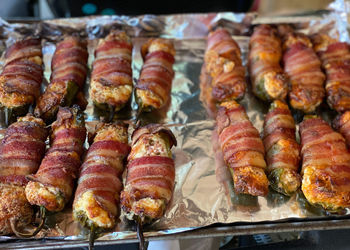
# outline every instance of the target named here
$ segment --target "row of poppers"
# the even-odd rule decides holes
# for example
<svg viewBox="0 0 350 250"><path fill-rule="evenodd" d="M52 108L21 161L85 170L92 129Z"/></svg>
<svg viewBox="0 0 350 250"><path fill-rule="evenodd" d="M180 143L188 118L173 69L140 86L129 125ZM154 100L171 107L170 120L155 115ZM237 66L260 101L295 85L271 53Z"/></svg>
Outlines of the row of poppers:
<svg viewBox="0 0 350 250"><path fill-rule="evenodd" d="M67 36L58 43L51 62L51 72L50 81L44 93L40 93L43 76L43 66L41 40L36 38L30 38L18 41L7 49L5 55L5 64L0 77L0 105L5 113L9 123L16 120L16 117L25 115L30 107L35 105L34 114L47 122L54 121L59 106L70 106L77 103L81 109L85 109L87 102L83 93L84 86L88 70L87 64L88 56L86 41L76 36ZM101 110L113 112L120 110L129 102L133 91L133 82L131 65L133 45L131 40L124 31L112 31L107 37L100 39L94 53L95 57L92 66L91 79L89 87L89 95L95 106ZM169 99L174 72L172 66L174 62L175 50L171 40L157 38L148 40L141 48L141 52L144 62L138 81L135 87L135 95L140 111L148 111L152 109L158 109L166 105Z"/></svg>
<svg viewBox="0 0 350 250"><path fill-rule="evenodd" d="M113 229L119 216L119 207L123 208L129 220L136 220L143 224L161 218L172 196L175 178L175 168L171 150L172 146L176 144L176 139L170 130L162 125L150 124L133 131L130 147L128 141L128 127L123 123L100 123L91 137L91 143L85 155L84 143L86 138L86 132L84 116L75 104L72 108L60 107L57 116L49 131L42 119L29 114L9 126L0 146L0 231L2 235L14 233L18 236L29 236L23 233L26 226L33 221L33 206L40 208L40 217L44 216L45 211L55 212L62 211L76 192L73 204L73 218L84 226L99 232L104 229ZM127 164L127 172L124 189L122 175ZM50 148L45 152L47 135L49 134Z"/></svg>
<svg viewBox="0 0 350 250"><path fill-rule="evenodd" d="M309 37L301 33L295 32L291 26L282 24L276 27L265 24L255 27L249 43L248 65L251 84L253 93L262 100L270 102L274 100L285 100L287 96L291 107L306 114L313 113L322 102L325 96L330 107L338 112L344 112L350 109L350 48L348 43L338 41L324 34L317 34ZM209 108L228 100L240 100L244 95L246 89L245 70L242 65L241 54L238 44L232 38L228 31L224 29L219 29L209 34L204 63L201 74L201 83L206 90L202 94L202 98L208 104Z"/></svg>
<svg viewBox="0 0 350 250"><path fill-rule="evenodd" d="M216 117L215 138L217 138L214 147L232 174L234 191L239 194L248 194L254 196L267 196L269 185L277 191L285 195L293 195L300 186L307 200L314 205L320 205L327 210L334 211L350 207L350 155L345 141L350 145L349 111L339 115L334 122L335 126L344 136L334 130L322 119L312 115L305 115L303 122L299 123L300 133L300 146L296 139L296 125L288 105L283 99L289 94L289 103L292 108L308 113L313 112L323 99L323 84L324 76L320 67L320 62L313 49L310 40L304 35L287 32L289 26L280 26L280 33L286 33L284 63L287 78L280 65L281 51L278 47L277 37L272 27L267 24L256 27L250 41L249 64L251 75L253 93L265 101L273 101L265 117L262 137L250 121L243 107L235 101L243 97L246 86L239 48L227 30L219 29L209 34L205 59L201 74L201 99L207 106L209 112ZM329 78L326 85L330 85L346 73L343 67L337 69L332 63L349 67L346 58L347 54L345 53L327 62L325 68L340 71L336 74L327 72ZM342 95L333 96L329 91L328 104L339 111L345 111L347 95L342 89L346 89L346 78L341 78L345 81L344 86L339 82L338 89ZM334 47L339 48L339 43L333 43L328 46L327 51ZM289 79L289 88L285 80ZM302 167L300 172L300 162Z"/></svg>
<svg viewBox="0 0 350 250"><path fill-rule="evenodd" d="M262 139L260 137L259 133L249 120L243 106L234 101L223 102L218 109L215 132L217 136L217 142L226 166L230 169L233 179L234 191L239 194L247 194L255 196L267 196L269 184L276 191L289 196L294 194L300 187L308 202L313 205L322 207L330 212L338 212L346 208L350 208L350 154L349 150L350 117L348 112L338 116L334 123L341 133L335 132L327 122L314 115L307 115L299 125L300 145L296 140L295 129L295 123L287 104L280 100L275 100L265 116Z"/></svg>

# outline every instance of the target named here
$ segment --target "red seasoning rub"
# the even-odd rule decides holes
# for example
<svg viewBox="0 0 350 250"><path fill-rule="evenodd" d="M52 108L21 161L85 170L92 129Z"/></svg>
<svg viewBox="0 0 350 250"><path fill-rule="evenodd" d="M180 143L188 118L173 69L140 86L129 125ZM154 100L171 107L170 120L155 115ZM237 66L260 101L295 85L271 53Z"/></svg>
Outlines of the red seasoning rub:
<svg viewBox="0 0 350 250"><path fill-rule="evenodd" d="M128 143L128 139L127 126L123 124L104 124L96 133L93 144L90 147L81 168L77 189L73 206L73 215L74 219L80 222L84 226L98 228L113 228L119 213L119 196L122 189L122 176L124 168L124 161L130 150Z"/></svg>
<svg viewBox="0 0 350 250"><path fill-rule="evenodd" d="M324 208L332 211L348 207L350 207L350 155L346 147L344 138L338 133L333 131L331 127L326 122L320 118L311 116L312 117L304 117L304 121L300 125L302 164L302 190L306 198L311 204L320 205Z"/></svg>
<svg viewBox="0 0 350 250"><path fill-rule="evenodd" d="M43 94L39 97L35 111L35 116L44 118L46 120L54 120L59 107L60 106L71 106L78 92L83 90L84 85L87 72L87 65L88 54L86 46L86 42L81 41L80 38L72 36L66 36L62 41L57 44L55 52L52 59L51 66L52 73L50 83Z"/></svg>
<svg viewBox="0 0 350 250"><path fill-rule="evenodd" d="M34 173L38 168L45 152L45 143L48 133L44 123L40 118L34 118L31 114L18 119L18 121L9 126L6 132L5 136L0 145L0 231L1 235L13 233L10 226L11 221L21 227L30 223L32 219L33 213L32 209L25 196L25 185L27 184L26 175Z"/></svg>
<svg viewBox="0 0 350 250"><path fill-rule="evenodd" d="M338 115L333 122L333 125L336 130L342 134L346 141L346 143L349 150L350 148L350 111L346 111L345 113L341 114Z"/></svg>
<svg viewBox="0 0 350 250"><path fill-rule="evenodd" d="M287 79L280 65L280 63L282 56L282 48L281 41L278 36L276 29L266 24L262 24L254 28L254 31L250 39L249 62L249 70L254 94L261 99L266 101L270 101L278 99L284 100L288 91Z"/></svg>
<svg viewBox="0 0 350 250"><path fill-rule="evenodd" d="M57 120L52 124L51 145L44 158L36 174L27 176L28 179L30 180L25 190L28 201L33 205L43 206L50 211L61 211L64 207L66 203L70 200L74 186L74 180L78 177L78 173L81 161L80 159L84 149L83 144L85 140L86 132L83 115L76 105L71 108L64 108L60 107L57 116Z"/></svg>
<svg viewBox="0 0 350 250"><path fill-rule="evenodd" d="M42 62L41 39L29 38L24 40L18 41L7 49L5 55L5 65L1 74L0 75L0 106L6 109L5 111L9 117L15 117L19 115L23 115L27 113L29 106L34 104L37 98L40 94L40 87L43 77Z"/></svg>
<svg viewBox="0 0 350 250"><path fill-rule="evenodd" d="M290 195L298 189L301 183L301 179L299 175L300 148L298 143L296 142L295 127L295 123L287 104L279 100L275 100L271 105L264 122L264 137L263 141L266 152L267 170L269 174L268 177L272 188L286 195Z"/></svg>
<svg viewBox="0 0 350 250"><path fill-rule="evenodd" d="M224 29L218 29L208 35L207 46L201 76L201 97L206 104L210 106L213 104L219 104L222 102L232 100L238 100L244 97L246 87L245 74L245 69L242 65L241 52L239 47L235 40L233 40L229 32Z"/></svg>
<svg viewBox="0 0 350 250"><path fill-rule="evenodd" d="M224 156L224 160L231 172L233 177L234 187L235 192L238 193L249 194L255 196L267 196L269 183L265 173L266 165L264 158L265 151L262 140L260 138L259 133L249 120L243 106L234 101L222 103L219 108L216 120L217 122L217 132L219 136L219 143Z"/></svg>
<svg viewBox="0 0 350 250"><path fill-rule="evenodd" d="M123 209L127 214L127 218L131 220L139 220L143 223L147 223L162 217L172 196L175 178L175 170L174 161L172 158L171 147L176 144L176 140L171 131L167 128L157 124L150 124L134 131L132 138L131 152L128 157L127 176L125 187L121 194L121 205Z"/></svg>
<svg viewBox="0 0 350 250"><path fill-rule="evenodd" d="M149 111L153 109L159 109L165 106L170 99L172 83L174 76L173 65L175 61L175 49L173 44L170 40L157 38L159 39L150 39L142 46L141 51L144 61L136 87L135 95L139 108L144 111Z"/></svg>
<svg viewBox="0 0 350 250"><path fill-rule="evenodd" d="M328 39L323 36L323 40L326 40L320 44L315 44L315 46L319 51L318 53L322 63L322 66L325 71L327 77L326 84L327 101L330 107L338 112L342 112L350 110L350 45L344 42L338 42L328 38Z"/></svg>
<svg viewBox="0 0 350 250"><path fill-rule="evenodd" d="M132 50L133 46L131 40L124 31L113 31L105 38L100 40L95 51L95 58L92 67L91 79L89 93L92 100L97 107L103 110L112 110L117 111L123 108L130 99L132 92L133 85L131 64L132 58Z"/></svg>
<svg viewBox="0 0 350 250"><path fill-rule="evenodd" d="M305 113L313 113L321 103L325 95L324 84L325 76L321 69L321 63L316 54L312 48L312 44L309 38L303 34L295 33L289 33L285 38L284 44L283 44L285 52L283 57L284 69L289 78L290 85L289 100L290 104L294 109L299 110Z"/></svg>

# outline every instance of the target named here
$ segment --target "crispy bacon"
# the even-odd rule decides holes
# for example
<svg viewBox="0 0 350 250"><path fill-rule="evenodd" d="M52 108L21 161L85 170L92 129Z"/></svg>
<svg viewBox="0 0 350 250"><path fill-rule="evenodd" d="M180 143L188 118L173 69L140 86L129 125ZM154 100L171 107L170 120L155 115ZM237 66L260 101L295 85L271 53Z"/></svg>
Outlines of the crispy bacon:
<svg viewBox="0 0 350 250"><path fill-rule="evenodd" d="M322 205L325 209L334 210L341 208L350 207L350 155L346 147L344 138L338 133L334 132L330 126L322 119L315 117L306 117L300 125L301 146L301 152L303 161L302 168L302 190L309 203Z"/></svg>
<svg viewBox="0 0 350 250"><path fill-rule="evenodd" d="M122 175L124 168L124 162L123 162L130 150L128 143L128 139L127 126L120 124L107 124L98 130L93 143L90 147L81 168L77 189L73 206L73 215L75 219L80 221L86 225L91 227L93 225L104 228L111 228L115 225L115 221L119 212L118 208L119 202L119 195L122 189Z"/></svg>
<svg viewBox="0 0 350 250"><path fill-rule="evenodd" d="M167 104L170 97L172 82L174 76L174 72L172 67L175 61L175 49L171 41L164 39L152 39L142 45L141 52L144 59L144 63L141 70L139 79L136 88L136 95L137 101L141 109L146 109L152 108L157 109L161 108Z"/></svg>
<svg viewBox="0 0 350 250"><path fill-rule="evenodd" d="M171 199L174 186L175 176L175 171L174 162L171 156L171 147L176 144L174 137L170 130L160 125L151 124L134 131L132 138L132 145L131 152L128 157L127 176L125 187L121 194L121 206L128 215L128 219L135 219L134 216L138 216L143 222L148 222L160 218L164 213L167 205Z"/></svg>
<svg viewBox="0 0 350 250"><path fill-rule="evenodd" d="M283 57L284 69L289 78L291 87L289 94L290 105L295 109L303 111L305 113L312 113L321 103L325 95L324 85L325 76L321 69L321 63L314 51L313 51L311 42L309 38L302 34L289 33L284 42L285 52Z"/></svg>
<svg viewBox="0 0 350 250"><path fill-rule="evenodd" d="M319 51L319 56L322 62L322 66L326 73L327 78L326 83L327 102L331 108L339 112L350 110L350 45L344 42L330 42L330 43L323 52L323 50Z"/></svg>
<svg viewBox="0 0 350 250"><path fill-rule="evenodd" d="M219 141L220 147L223 153L224 160L226 164L232 172L235 192L249 194L255 196L262 196L267 195L268 189L268 181L264 171L266 168L266 163L264 159L264 147L259 135L259 133L249 120L244 108L234 101L222 103L219 108L216 120L217 122L217 132L219 136Z"/></svg>
<svg viewBox="0 0 350 250"><path fill-rule="evenodd" d="M228 31L224 29L217 29L217 30L209 34L202 72L201 74L207 74L206 78L201 76L201 91L205 91L206 95L202 96L206 104L210 106L210 102L219 103L230 100L235 100L243 98L246 89L245 74L245 68L242 66L241 53L239 46L232 38ZM207 83L203 83L203 79Z"/></svg>
<svg viewBox="0 0 350 250"><path fill-rule="evenodd" d="M57 44L55 52L52 59L51 66L52 73L51 74L50 83L43 94L39 97L35 112L36 116L41 116L53 109L58 110L58 106L70 106L78 90L82 92L87 72L87 65L88 54L85 42L82 42L78 37L70 36L66 36L62 41ZM74 89L68 84L75 84Z"/></svg>
<svg viewBox="0 0 350 250"><path fill-rule="evenodd" d="M300 150L299 145L296 141L295 132L295 123L290 111L289 110L287 104L282 101L277 100L272 103L269 111L265 118L264 125L264 137L263 141L266 152L267 170L269 173L269 179L272 185L272 187L278 191L289 195L297 190L300 186L299 165L300 158L299 154Z"/></svg>
<svg viewBox="0 0 350 250"><path fill-rule="evenodd" d="M71 108L62 108L61 106L57 115L57 119L52 125L51 146L47 152L36 174L26 177L30 180L26 188L26 195L29 202L34 205L43 206L50 211L61 211L70 199L74 186L74 179L77 177L80 165L80 159L83 152L83 144L85 140L86 132L83 115L80 112L78 106Z"/></svg>
<svg viewBox="0 0 350 250"><path fill-rule="evenodd" d="M131 39L127 36L125 32L117 31L113 31L105 38L100 41L95 51L95 58L91 75L90 96L95 103L102 104L106 104L113 107L116 110L121 109L129 100L131 96L133 82L132 77L131 61L132 59L132 47Z"/></svg>
<svg viewBox="0 0 350 250"><path fill-rule="evenodd" d="M25 117L19 118L17 122L10 125L0 145L0 232L3 234L8 234L12 232L10 225L10 220L16 220L19 226L23 226L30 223L33 212L25 197L24 190L27 181L25 175L34 173L38 168L45 151L45 142L48 132L42 119L34 118L31 114Z"/></svg>
<svg viewBox="0 0 350 250"><path fill-rule="evenodd" d="M346 141L346 143L349 150L350 148L350 111L347 111L342 114L340 114L334 119L333 124L334 128L342 134Z"/></svg>
<svg viewBox="0 0 350 250"><path fill-rule="evenodd" d="M280 63L282 56L282 49L281 42L276 33L276 30L269 25L263 24L256 27L250 39L249 62L249 70L254 94L260 98L269 101L277 99L285 99L288 91L287 80L280 65Z"/></svg>
<svg viewBox="0 0 350 250"><path fill-rule="evenodd" d="M8 107L14 107L33 104L35 100L40 94L40 87L42 80L43 73L42 68L42 60L41 43L40 39L30 38L24 40L18 41L7 49L5 55L5 65L0 76L0 105Z"/></svg>

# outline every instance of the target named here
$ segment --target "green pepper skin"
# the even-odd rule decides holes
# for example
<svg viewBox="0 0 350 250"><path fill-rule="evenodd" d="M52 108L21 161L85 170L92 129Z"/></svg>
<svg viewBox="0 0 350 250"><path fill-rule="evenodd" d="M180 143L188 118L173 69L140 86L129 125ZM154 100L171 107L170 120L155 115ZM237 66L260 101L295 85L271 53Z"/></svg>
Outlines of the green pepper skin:
<svg viewBox="0 0 350 250"><path fill-rule="evenodd" d="M274 169L268 176L270 183L271 188L278 192L283 194L287 196L291 196L299 186L299 184L297 183L293 183L287 182L282 180L283 176L288 174L292 174L297 181L301 178L297 175L293 175L293 171L288 171L288 169L277 168L279 169Z"/></svg>
<svg viewBox="0 0 350 250"><path fill-rule="evenodd" d="M258 205L258 198L259 197L248 194L239 193L241 194L239 194L235 192L233 186L234 188L233 178L231 178L231 184L232 190L230 187L230 195L232 204L237 206L252 207L257 207ZM231 176L233 176L233 171L230 167L229 171L230 169Z"/></svg>
<svg viewBox="0 0 350 250"><path fill-rule="evenodd" d="M2 119L0 120L4 121L4 125L7 127L12 123L16 121L17 119L17 117L23 116L27 114L29 110L32 105L30 104L25 104L25 105L9 107L5 106L0 106L0 110L2 115Z"/></svg>
<svg viewBox="0 0 350 250"><path fill-rule="evenodd" d="M301 178L299 174L300 151L300 147L296 140L295 131L295 123L287 104L284 102L276 99L270 106L268 113L265 118L264 125L264 144L266 151L266 155L265 155L268 165L268 178L272 189L287 196L291 196L301 185Z"/></svg>
<svg viewBox="0 0 350 250"><path fill-rule="evenodd" d="M260 79L253 89L253 93L259 98L264 101L269 102L273 100L267 92L265 88L265 81L263 77L262 79Z"/></svg>
<svg viewBox="0 0 350 250"><path fill-rule="evenodd" d="M139 113L146 112L151 112L155 110L156 109L152 106L148 105L149 106L144 105L142 99L136 94L136 90L134 93L135 93L135 100L138 106L138 111Z"/></svg>

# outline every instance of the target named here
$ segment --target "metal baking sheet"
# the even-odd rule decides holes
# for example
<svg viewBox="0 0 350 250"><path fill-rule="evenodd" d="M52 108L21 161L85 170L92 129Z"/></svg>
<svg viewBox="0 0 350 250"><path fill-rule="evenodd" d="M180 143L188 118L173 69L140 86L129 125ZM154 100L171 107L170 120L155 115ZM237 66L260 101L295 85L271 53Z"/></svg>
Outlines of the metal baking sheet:
<svg viewBox="0 0 350 250"><path fill-rule="evenodd" d="M317 32L325 32L344 41L349 42L348 25L348 8L342 8L341 1L335 1L329 10L302 16L277 17L260 17L254 13L240 14L227 12L220 13L193 14L157 16L149 15L133 17L125 16L101 16L50 20L31 23L9 23L0 19L0 50L2 51L16 40L31 35L42 36L46 83L49 79L51 59L57 42L66 34L78 34L83 38L88 40L89 60L89 69L94 58L93 52L99 39L107 35L111 29L124 29L132 38L134 43L132 68L135 83L142 65L142 61L139 49L142 43L150 37L165 37L173 40L177 51L174 68L176 72L173 84L170 107L165 111L141 116L145 121L165 123L172 129L178 141L178 145L173 151L176 168L176 182L173 197L163 218L145 228L145 236L151 239L160 239L188 235L182 232L188 231L189 235L202 235L200 228L219 223L249 223L247 228L259 228L260 223L265 226L264 230L273 229L271 222L301 219L317 219L310 222L310 228L317 229L333 218L318 209L310 210L304 208L297 195L289 198L271 191L267 197L257 197L253 205L234 204L232 195L218 179L216 172L214 155L211 141L214 122L208 115L204 106L199 99L199 77L202 64L208 31L218 26L227 27L241 47L244 64L247 62L249 35L254 24L263 23L278 23L290 20L300 32L311 34ZM24 240L16 243L18 248L22 243L28 247L40 247L46 244L71 245L78 245L86 242L87 232L71 219L71 204L68 204L66 209L62 212L50 215L46 227L37 237L46 240L30 241ZM136 240L133 226L125 220L123 212L115 229L100 235L96 244L122 243ZM249 89L242 103L256 128L261 132L264 115L267 111L267 105L254 97ZM215 226L208 236L230 233L249 232L237 226L231 227ZM94 125L99 119L90 100L85 112L88 128ZM132 99L130 112L116 118L124 119L131 124L135 121L136 102ZM10 246L16 237L0 236L3 246ZM324 104L321 114L328 119L332 119L332 114ZM340 217L338 221L345 223L333 225L349 225L349 220ZM88 98L89 76L84 90ZM292 230L298 230L296 224L288 222ZM230 180L226 179L223 183L230 187ZM348 210L342 216L349 214ZM0 65L4 64L2 58Z"/></svg>

